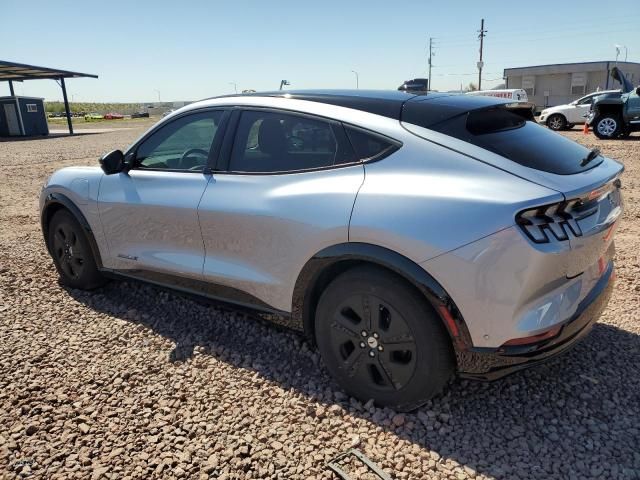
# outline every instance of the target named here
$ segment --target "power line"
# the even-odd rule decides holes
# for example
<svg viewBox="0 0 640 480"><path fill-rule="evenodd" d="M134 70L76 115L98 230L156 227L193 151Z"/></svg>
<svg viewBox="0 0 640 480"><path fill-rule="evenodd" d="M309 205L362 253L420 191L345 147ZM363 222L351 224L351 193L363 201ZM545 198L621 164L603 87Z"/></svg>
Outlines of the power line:
<svg viewBox="0 0 640 480"><path fill-rule="evenodd" d="M626 23L637 24L637 19L640 15L636 14L625 14L624 19L618 16L612 17L598 17L596 22L590 20L586 20L575 22L572 21L570 25L563 26L561 30L565 32L569 30L580 30L585 32L585 35L591 35L591 29L599 27L607 23L607 20L615 20L617 26ZM540 34L554 33L558 31L558 28L536 29L533 31L521 28L512 28L492 30L492 37L507 35L511 37L514 35L538 38ZM473 42L475 36L468 34L446 35L438 35L438 39L443 41L448 44L466 40L466 43ZM614 29L612 32L618 31Z"/></svg>

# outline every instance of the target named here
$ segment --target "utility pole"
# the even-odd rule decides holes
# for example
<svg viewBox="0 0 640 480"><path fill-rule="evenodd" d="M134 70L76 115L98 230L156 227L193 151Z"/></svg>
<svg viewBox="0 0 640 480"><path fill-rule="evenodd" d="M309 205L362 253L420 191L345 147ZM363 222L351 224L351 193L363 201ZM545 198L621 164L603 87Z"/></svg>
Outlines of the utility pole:
<svg viewBox="0 0 640 480"><path fill-rule="evenodd" d="M483 40L487 31L484 28L484 19L481 19L481 28L479 32L480 45L479 56L479 61L477 65L479 70L478 85L478 90L481 90L482 69L483 67Z"/></svg>
<svg viewBox="0 0 640 480"><path fill-rule="evenodd" d="M432 80L431 71L432 67L433 45L433 37L429 37L429 48L428 69L428 80L427 91L430 91L432 88Z"/></svg>

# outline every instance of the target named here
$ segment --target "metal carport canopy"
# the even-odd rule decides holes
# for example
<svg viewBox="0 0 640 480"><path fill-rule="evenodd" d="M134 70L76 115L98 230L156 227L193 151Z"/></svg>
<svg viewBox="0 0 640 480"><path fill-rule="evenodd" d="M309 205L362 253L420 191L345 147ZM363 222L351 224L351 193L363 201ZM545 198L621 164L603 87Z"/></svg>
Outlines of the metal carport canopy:
<svg viewBox="0 0 640 480"><path fill-rule="evenodd" d="M43 79L48 79L59 80L62 91L69 130L69 134L73 134L73 129L67 96L64 78L81 78L85 77L94 78L98 78L97 75L46 67L37 66L6 61L0 60L0 81L8 81L11 96L15 95L13 87L13 81L19 81Z"/></svg>

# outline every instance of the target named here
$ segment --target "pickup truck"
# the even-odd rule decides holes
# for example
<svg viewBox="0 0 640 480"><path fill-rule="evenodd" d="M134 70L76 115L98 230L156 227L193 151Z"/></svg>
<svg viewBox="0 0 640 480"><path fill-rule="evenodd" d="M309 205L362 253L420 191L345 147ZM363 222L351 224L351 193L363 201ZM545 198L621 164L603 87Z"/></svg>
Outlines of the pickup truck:
<svg viewBox="0 0 640 480"><path fill-rule="evenodd" d="M594 99L587 120L588 125L593 129L593 133L601 139L627 138L633 131L640 131L640 86L635 89L619 68L614 67L610 75L622 85L622 95L618 97L604 96L599 96Z"/></svg>

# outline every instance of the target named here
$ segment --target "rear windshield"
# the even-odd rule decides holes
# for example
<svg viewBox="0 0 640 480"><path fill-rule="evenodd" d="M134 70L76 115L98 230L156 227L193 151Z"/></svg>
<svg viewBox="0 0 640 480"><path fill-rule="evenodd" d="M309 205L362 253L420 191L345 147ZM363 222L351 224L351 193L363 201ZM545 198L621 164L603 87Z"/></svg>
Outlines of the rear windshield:
<svg viewBox="0 0 640 480"><path fill-rule="evenodd" d="M563 136L524 118L520 115L504 108L492 108L494 109L472 111L427 127L431 129L467 142L505 157L521 165L550 173L565 175L578 173L593 168L603 161L602 157L596 158L581 167L581 162L589 154L590 150Z"/></svg>

